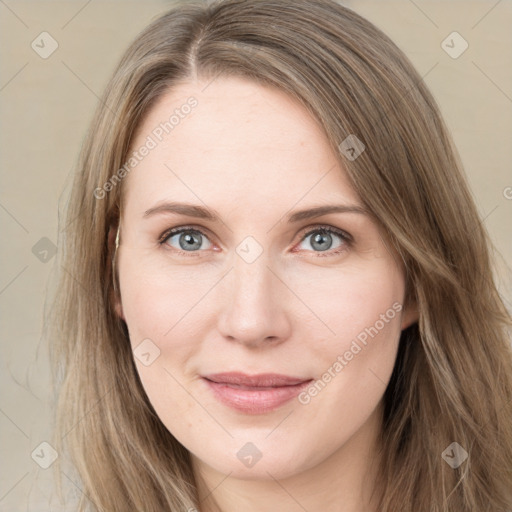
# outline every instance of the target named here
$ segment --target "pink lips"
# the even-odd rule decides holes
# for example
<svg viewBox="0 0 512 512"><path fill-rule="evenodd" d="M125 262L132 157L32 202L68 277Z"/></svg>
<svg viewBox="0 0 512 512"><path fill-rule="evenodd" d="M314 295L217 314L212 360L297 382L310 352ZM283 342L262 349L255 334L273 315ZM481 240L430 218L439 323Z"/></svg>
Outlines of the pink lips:
<svg viewBox="0 0 512 512"><path fill-rule="evenodd" d="M250 376L239 372L213 374L202 376L205 382L213 392L217 399L236 410L250 414L259 414L272 411L297 396L300 392L313 379L305 379L276 374L262 374Z"/></svg>

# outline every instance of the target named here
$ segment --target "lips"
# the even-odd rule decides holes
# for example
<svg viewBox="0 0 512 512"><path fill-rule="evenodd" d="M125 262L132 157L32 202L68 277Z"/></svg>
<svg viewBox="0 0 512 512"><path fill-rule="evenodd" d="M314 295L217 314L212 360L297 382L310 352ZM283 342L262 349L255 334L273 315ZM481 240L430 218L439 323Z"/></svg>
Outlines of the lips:
<svg viewBox="0 0 512 512"><path fill-rule="evenodd" d="M203 376L203 380L214 395L221 403L241 412L252 414L260 414L272 411L283 405L298 395L303 388L313 379L307 379L272 373L253 375L248 375L238 372L212 374Z"/></svg>

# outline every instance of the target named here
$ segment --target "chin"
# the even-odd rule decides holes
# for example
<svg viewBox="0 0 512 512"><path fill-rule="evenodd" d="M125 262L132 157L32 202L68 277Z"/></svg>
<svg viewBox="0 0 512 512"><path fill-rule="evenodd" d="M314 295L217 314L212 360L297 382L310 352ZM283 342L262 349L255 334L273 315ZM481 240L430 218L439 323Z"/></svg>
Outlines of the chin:
<svg viewBox="0 0 512 512"><path fill-rule="evenodd" d="M251 480L285 479L308 469L319 462L310 454L302 454L298 448L289 445L281 446L287 451L280 451L277 446L261 446L261 451L256 448L257 443L234 443L238 446L233 450L234 458L225 452L221 454L208 454L209 456L201 459L202 462L217 471L236 479ZM300 459L297 455L299 452Z"/></svg>

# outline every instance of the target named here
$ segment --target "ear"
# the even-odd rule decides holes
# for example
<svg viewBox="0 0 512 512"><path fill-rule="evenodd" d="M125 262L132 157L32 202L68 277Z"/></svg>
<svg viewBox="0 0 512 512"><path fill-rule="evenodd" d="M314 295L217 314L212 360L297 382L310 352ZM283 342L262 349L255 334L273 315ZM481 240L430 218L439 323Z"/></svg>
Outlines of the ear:
<svg viewBox="0 0 512 512"><path fill-rule="evenodd" d="M111 225L108 234L108 264L107 277L111 287L110 300L115 312L121 319L125 321L124 313L123 311L120 290L115 291L113 283L115 278L113 271L112 258L114 257L119 258L119 254L116 254L115 241L117 230L117 225ZM116 272L118 273L117 267ZM119 252L118 248L117 252Z"/></svg>
<svg viewBox="0 0 512 512"><path fill-rule="evenodd" d="M404 330L419 320L419 311L417 305L417 303L412 299L402 313L401 326L401 330Z"/></svg>
<svg viewBox="0 0 512 512"><path fill-rule="evenodd" d="M118 292L114 298L114 309L117 315L124 321L126 321L125 319L121 301L121 298L119 293Z"/></svg>

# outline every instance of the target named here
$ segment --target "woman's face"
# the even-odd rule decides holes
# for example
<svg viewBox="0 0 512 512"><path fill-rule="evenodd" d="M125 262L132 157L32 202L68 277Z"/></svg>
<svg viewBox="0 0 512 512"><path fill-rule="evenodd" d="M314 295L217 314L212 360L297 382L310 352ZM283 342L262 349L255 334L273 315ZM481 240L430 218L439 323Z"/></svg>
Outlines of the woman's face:
<svg viewBox="0 0 512 512"><path fill-rule="evenodd" d="M283 93L240 78L219 78L211 83L201 82L182 84L160 99L139 128L131 149L145 154L127 176L118 261L121 297L117 310L127 323L137 369L150 402L167 428L205 468L246 478L282 478L310 469L345 449L359 436L375 430L379 417L381 400L393 368L401 330L413 322L412 314L402 309L405 289L403 270L395 255L384 243L378 227L366 213L320 128L306 110ZM311 215L304 212L335 205L339 210ZM168 234L170 228L187 228L183 233Z"/></svg>

